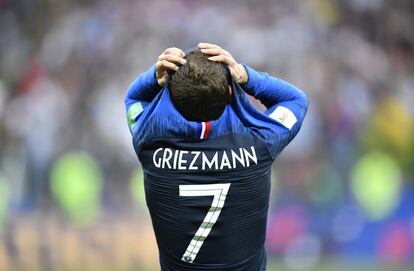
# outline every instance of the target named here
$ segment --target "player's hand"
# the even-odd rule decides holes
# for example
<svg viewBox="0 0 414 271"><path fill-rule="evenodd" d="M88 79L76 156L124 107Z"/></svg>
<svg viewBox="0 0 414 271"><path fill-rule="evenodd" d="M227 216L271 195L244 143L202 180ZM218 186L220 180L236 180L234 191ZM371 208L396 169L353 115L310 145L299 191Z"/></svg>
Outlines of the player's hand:
<svg viewBox="0 0 414 271"><path fill-rule="evenodd" d="M231 54L227 51L217 45L208 43L198 43L198 47L204 54L211 55L208 59L212 61L221 62L227 64L229 68L231 74L233 78L236 82L240 84L247 83L248 79L248 75L243 65L237 63Z"/></svg>
<svg viewBox="0 0 414 271"><path fill-rule="evenodd" d="M181 49L173 47L166 49L158 58L158 60L155 65L156 69L156 78L159 86L164 86L166 83L168 79L168 72L172 71L173 72L177 70L178 69L178 65L184 65L187 61L183 58L185 54Z"/></svg>

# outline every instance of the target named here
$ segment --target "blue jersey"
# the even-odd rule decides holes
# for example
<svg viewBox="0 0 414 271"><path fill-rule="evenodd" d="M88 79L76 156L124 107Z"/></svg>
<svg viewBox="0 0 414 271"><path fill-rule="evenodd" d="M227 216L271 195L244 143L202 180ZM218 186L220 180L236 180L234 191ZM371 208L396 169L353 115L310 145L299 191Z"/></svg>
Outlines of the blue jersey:
<svg viewBox="0 0 414 271"><path fill-rule="evenodd" d="M203 123L186 121L172 104L168 87L160 88L155 77L155 65L146 72L141 74L130 86L125 100L129 125L133 138L133 145L144 170L145 193L159 251L161 271L193 271L200 270L223 271L254 271L266 269L266 256L264 247L270 188L271 165L283 148L293 139L300 129L308 104L307 98L303 92L291 84L245 66L249 79L247 83L240 86L232 81L232 99L219 119ZM268 109L263 113L259 111L250 103L245 92L259 99Z"/></svg>

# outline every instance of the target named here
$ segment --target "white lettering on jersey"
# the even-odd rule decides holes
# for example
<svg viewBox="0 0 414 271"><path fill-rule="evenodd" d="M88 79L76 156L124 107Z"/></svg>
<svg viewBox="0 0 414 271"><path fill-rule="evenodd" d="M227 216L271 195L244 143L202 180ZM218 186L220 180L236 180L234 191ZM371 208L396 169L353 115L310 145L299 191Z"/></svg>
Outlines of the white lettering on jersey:
<svg viewBox="0 0 414 271"><path fill-rule="evenodd" d="M234 169L240 167L250 167L251 165L258 164L258 160L254 146L250 146L250 148L240 148L236 151L232 149L230 150L217 151L212 154L207 155L206 153L199 151L195 151L177 150L169 148L159 148L154 151L153 156L153 163L155 167L164 169L183 170L200 170L200 166L202 170L210 169L217 170Z"/></svg>
<svg viewBox="0 0 414 271"><path fill-rule="evenodd" d="M191 163L190 164L189 168L187 169L192 170L198 170L198 168L199 167L195 166L194 165L198 158L201 152L199 151L193 151L190 153L195 155L194 156Z"/></svg>
<svg viewBox="0 0 414 271"><path fill-rule="evenodd" d="M215 165L215 167L214 169L218 170L218 153L216 152L212 159L209 161L207 156L206 156L204 152L203 151L202 156L203 160L202 158L203 163L202 164L202 169L205 170L206 168L206 164L208 165L210 169Z"/></svg>

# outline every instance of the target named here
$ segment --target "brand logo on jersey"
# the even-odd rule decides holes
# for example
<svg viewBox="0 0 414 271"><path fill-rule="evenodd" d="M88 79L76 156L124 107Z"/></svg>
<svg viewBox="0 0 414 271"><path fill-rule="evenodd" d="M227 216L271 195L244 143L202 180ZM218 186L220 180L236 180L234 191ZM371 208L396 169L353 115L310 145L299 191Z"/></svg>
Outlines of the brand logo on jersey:
<svg viewBox="0 0 414 271"><path fill-rule="evenodd" d="M283 106L278 106L269 116L280 123L286 127L290 130L294 125L297 121L297 119L293 112L289 109Z"/></svg>
<svg viewBox="0 0 414 271"><path fill-rule="evenodd" d="M169 148L158 148L153 154L153 165L158 168L178 170L205 170L209 169L218 170L223 170L232 169L240 167L249 167L258 163L256 151L253 145L249 148L242 148L205 153L207 152L197 151L176 150Z"/></svg>

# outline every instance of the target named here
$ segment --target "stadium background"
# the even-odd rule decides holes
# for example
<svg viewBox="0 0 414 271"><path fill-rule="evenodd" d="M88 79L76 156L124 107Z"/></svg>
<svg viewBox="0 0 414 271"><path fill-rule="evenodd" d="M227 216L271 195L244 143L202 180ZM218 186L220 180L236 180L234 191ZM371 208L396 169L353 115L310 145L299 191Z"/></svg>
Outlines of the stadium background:
<svg viewBox="0 0 414 271"><path fill-rule="evenodd" d="M301 132L275 163L272 198L268 227L269 270L414 270L414 57L414 5L412 1L394 0L225 1L155 0L148 1L0 0L0 270L158 270L157 255L152 230L142 194L142 174L133 150L123 107L124 91L138 73L148 68L165 47L175 46L185 49L204 41L217 43L232 52L237 60L286 79L306 90L310 98L310 108Z"/></svg>

